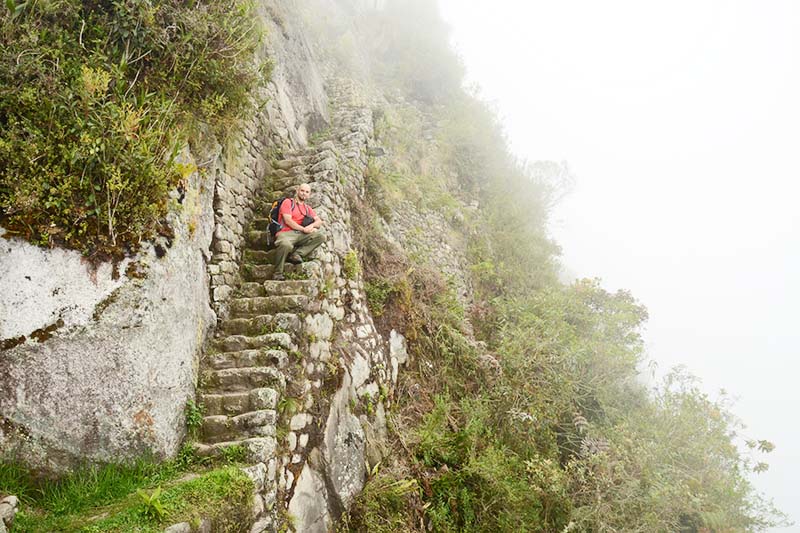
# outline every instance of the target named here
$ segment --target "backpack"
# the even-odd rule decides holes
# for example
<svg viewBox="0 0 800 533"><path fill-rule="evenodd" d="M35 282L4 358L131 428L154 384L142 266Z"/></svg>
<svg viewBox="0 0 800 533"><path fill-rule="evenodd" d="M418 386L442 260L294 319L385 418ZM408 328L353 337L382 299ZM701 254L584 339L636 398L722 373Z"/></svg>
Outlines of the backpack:
<svg viewBox="0 0 800 533"><path fill-rule="evenodd" d="M289 199L292 201L291 209L294 210L294 201L292 197L287 196L283 196L273 202L269 214L269 220L268 229L269 233L268 244L268 248L274 247L275 240L277 232L281 230L285 226L278 221L280 208L284 200Z"/></svg>

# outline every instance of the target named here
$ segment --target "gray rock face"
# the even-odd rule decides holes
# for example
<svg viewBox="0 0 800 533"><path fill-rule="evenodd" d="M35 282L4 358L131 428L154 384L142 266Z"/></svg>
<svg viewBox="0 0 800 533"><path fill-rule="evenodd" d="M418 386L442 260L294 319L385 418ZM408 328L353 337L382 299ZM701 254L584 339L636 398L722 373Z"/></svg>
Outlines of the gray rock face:
<svg viewBox="0 0 800 533"><path fill-rule="evenodd" d="M279 112L287 129L287 134L295 147L305 147L309 135L326 128L330 122L328 110L328 96L325 90L322 76L307 37L298 24L298 15L293 6L287 2L273 2L271 7L262 15L268 23L271 37L266 56L275 58L275 67L272 77L277 105L274 109Z"/></svg>
<svg viewBox="0 0 800 533"><path fill-rule="evenodd" d="M358 418L350 412L348 407L350 396L354 393L351 387L350 379L346 375L343 384L332 400L328 419L326 425L324 447L328 476L341 503L345 508L349 508L356 495L360 492L364 485L366 478L366 470L364 458L365 452L365 435Z"/></svg>
<svg viewBox="0 0 800 533"><path fill-rule="evenodd" d="M29 306L41 299L45 302L29 326L22 320L7 324L8 330L25 334L49 313L61 312L65 322L49 339L38 342L33 339L0 353L0 448L4 455L50 473L66 470L77 461L118 461L146 454L167 458L176 452L183 434L183 409L186 399L193 396L197 354L215 317L209 305L204 253L210 244L213 217L209 184L197 173L191 177L182 209L170 216L175 235L171 248L163 244L167 254L159 258L151 245L135 259L147 273L144 279L127 278L124 274L116 281L111 280L111 265L103 265L95 272L86 269L69 252L32 249L16 240L4 243L31 259L24 263L12 262L18 253L0 255L0 268L16 279L46 280L25 288ZM66 283L81 288L96 287L71 303L46 297L53 287ZM1 292L0 307L13 310L20 293Z"/></svg>
<svg viewBox="0 0 800 533"><path fill-rule="evenodd" d="M294 518L295 532L300 533L327 533L331 524L331 519L327 506L327 492L324 481L320 475L307 463L303 469L296 483L293 497L289 504L288 511Z"/></svg>
<svg viewBox="0 0 800 533"><path fill-rule="evenodd" d="M91 320L95 307L123 284L125 279L112 279L113 266L108 262L95 269L76 251L56 249L46 250L23 241L0 239L0 291L2 306L0 314L0 341L30 335L33 331L45 328L60 322L62 327L70 327L85 324ZM127 265L126 261L119 266L123 272ZM0 237L6 232L0 227Z"/></svg>
<svg viewBox="0 0 800 533"><path fill-rule="evenodd" d="M391 357L397 360L399 364L406 364L408 356L407 351L405 337L395 330L391 330L390 335L389 348Z"/></svg>

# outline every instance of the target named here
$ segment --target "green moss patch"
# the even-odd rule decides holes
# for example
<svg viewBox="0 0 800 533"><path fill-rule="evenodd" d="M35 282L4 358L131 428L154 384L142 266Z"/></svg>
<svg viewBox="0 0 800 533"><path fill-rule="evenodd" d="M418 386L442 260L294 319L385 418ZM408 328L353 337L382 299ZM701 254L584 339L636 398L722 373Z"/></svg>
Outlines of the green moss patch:
<svg viewBox="0 0 800 533"><path fill-rule="evenodd" d="M214 522L214 531L225 532L243 531L248 528L253 489L252 481L237 467L225 467L191 478L148 487L139 492L131 492L104 506L83 508L80 512L61 514L40 509L28 510L24 508L18 515L14 525L18 530L32 533L73 532L99 533L112 532L129 532L154 533L162 531L171 524L186 522L197 526L203 518ZM160 494L152 495L161 486ZM162 511L153 511L157 506Z"/></svg>

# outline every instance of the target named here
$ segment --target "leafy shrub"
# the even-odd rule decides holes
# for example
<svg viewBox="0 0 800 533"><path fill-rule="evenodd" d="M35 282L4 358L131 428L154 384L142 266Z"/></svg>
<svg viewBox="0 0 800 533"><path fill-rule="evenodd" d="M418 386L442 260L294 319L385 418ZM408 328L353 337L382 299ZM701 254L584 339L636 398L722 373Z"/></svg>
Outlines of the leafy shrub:
<svg viewBox="0 0 800 533"><path fill-rule="evenodd" d="M343 262L343 272L346 278L352 280L357 278L361 271L361 267L359 261L357 253L355 250L350 250L345 256Z"/></svg>
<svg viewBox="0 0 800 533"><path fill-rule="evenodd" d="M166 513L161 498L161 487L159 486L149 494L141 489L137 489L136 493L140 498L143 504L143 514L151 519L162 520Z"/></svg>
<svg viewBox="0 0 800 533"><path fill-rule="evenodd" d="M106 1L47 0L16 5L10 0L0 15L0 222L12 233L43 245L58 244L77 249L91 256L118 255L156 233L166 211L169 191L177 186L183 176L174 161L178 148L184 144L196 120L208 121L220 131L247 107L249 89L268 74L266 67L257 65L252 54L261 36L249 4L239 0L226 0L200 4L178 0L157 2L141 0Z"/></svg>
<svg viewBox="0 0 800 533"><path fill-rule="evenodd" d="M185 417L187 429L190 436L196 439L203 422L203 414L204 408L203 404L196 404L193 399L189 399L186 403L184 411L185 411Z"/></svg>
<svg viewBox="0 0 800 533"><path fill-rule="evenodd" d="M349 515L345 515L341 531L368 531L372 533L393 533L401 531L413 531L416 517L414 511L419 498L419 485L415 479L403 478L398 478L392 473L380 472L371 480L357 498Z"/></svg>
<svg viewBox="0 0 800 533"><path fill-rule="evenodd" d="M365 291L369 307L374 316L379 316L382 314L385 303L394 290L394 288L388 280L382 279L377 279L377 280L365 282Z"/></svg>

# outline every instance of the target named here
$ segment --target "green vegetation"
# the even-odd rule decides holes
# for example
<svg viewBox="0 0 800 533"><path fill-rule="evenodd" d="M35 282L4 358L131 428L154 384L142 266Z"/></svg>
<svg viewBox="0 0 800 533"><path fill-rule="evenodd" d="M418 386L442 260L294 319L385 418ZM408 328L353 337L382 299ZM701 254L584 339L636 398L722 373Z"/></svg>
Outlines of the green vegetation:
<svg viewBox="0 0 800 533"><path fill-rule="evenodd" d="M292 281L300 281L309 279L309 274L307 270L301 268L297 268L292 270L287 269L284 273L286 279Z"/></svg>
<svg viewBox="0 0 800 533"><path fill-rule="evenodd" d="M188 435L192 438L196 439L202 426L204 408L203 404L196 404L193 399L189 399L185 406L185 417Z"/></svg>
<svg viewBox="0 0 800 533"><path fill-rule="evenodd" d="M157 520L163 519L166 513L165 509L161 501L161 488L159 485L152 493L148 494L141 489L137 489L136 493L141 499L144 505L143 512L146 517Z"/></svg>
<svg viewBox="0 0 800 533"><path fill-rule="evenodd" d="M416 526L415 522L407 520L406 514L409 497L419 503L419 485L414 478L395 479L391 476L378 473L365 488L361 497L356 501L352 514L344 516L339 531L350 531L362 524L369 524L369 529L361 529L373 533L395 533L405 531L414 531ZM360 517L359 522L351 522L351 515Z"/></svg>
<svg viewBox="0 0 800 533"><path fill-rule="evenodd" d="M595 280L581 280L567 286L557 280L557 245L546 236L547 211L571 185L570 171L563 162L520 162L509 153L500 125L490 107L464 92L450 91L446 100L423 90L427 61L410 75L399 62L396 69L383 65L386 80L407 79L406 97L422 99L423 105L396 104L376 115L376 136L393 157L372 161L366 177L366 201L350 197L356 241L369 305L379 330L399 329L408 340L411 359L401 379L389 419L394 449L380 473L374 473L341 526L344 531L474 532L761 531L785 518L755 492L748 476L766 467L755 456L771 449L771 443L753 440L741 451L735 444L743 429L726 400L708 397L692 377L676 371L652 388L644 386L638 376L645 356L641 332L648 311L627 292L609 293ZM409 204L425 225L431 212L439 213L465 237L474 302L465 309L442 274L436 256L410 256L385 236L384 229ZM445 31L436 23L423 30L438 33L418 45L386 28L379 46L402 57L419 52L418 46L444 47ZM404 28L421 19L419 2L395 0L383 15ZM427 56L434 62L453 62L443 48ZM454 64L438 64L446 88ZM447 239L446 228L424 226Z"/></svg>
<svg viewBox="0 0 800 533"><path fill-rule="evenodd" d="M245 446L237 444L238 445L229 446L222 449L221 454L221 459L224 463L231 464L246 464L249 452Z"/></svg>
<svg viewBox="0 0 800 533"><path fill-rule="evenodd" d="M357 278L361 271L361 269L356 251L350 249L344 257L342 266L344 275L346 278L352 280Z"/></svg>
<svg viewBox="0 0 800 533"><path fill-rule="evenodd" d="M365 285L365 291L370 310L374 316L379 316L383 313L384 306L389 298L395 290L393 286L385 279L377 279L373 281L368 281Z"/></svg>
<svg viewBox="0 0 800 533"><path fill-rule="evenodd" d="M176 153L197 130L198 122L207 122L220 133L247 108L249 89L269 75L269 65L257 66L252 53L262 36L248 1L228 0L200 4L180 2L81 2L74 0L48 0L25 2L7 1L0 12L0 222L12 233L42 245L61 245L80 250L92 258L117 257L158 231L169 232L161 224L167 208L168 193L196 169L176 163Z"/></svg>
<svg viewBox="0 0 800 533"><path fill-rule="evenodd" d="M29 473L9 464L0 464L0 493L12 493L18 495L24 504L15 521L15 530L33 533L74 532L79 531L89 533L134 531L147 532L159 532L172 523L198 521L204 518L213 519L221 524L216 531L239 531L237 521L248 516L253 489L252 482L238 467L226 467L208 471L198 470L200 475L184 479L180 477L193 469L197 471L198 459L185 450L176 461L159 464L143 461L128 465L110 465L82 468L56 482L36 482Z"/></svg>

